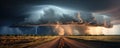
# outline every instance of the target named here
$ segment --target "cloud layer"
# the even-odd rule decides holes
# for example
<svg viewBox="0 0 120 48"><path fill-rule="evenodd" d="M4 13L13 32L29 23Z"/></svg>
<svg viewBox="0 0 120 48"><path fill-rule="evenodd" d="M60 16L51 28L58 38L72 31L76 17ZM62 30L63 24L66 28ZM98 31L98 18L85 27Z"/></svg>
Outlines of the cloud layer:
<svg viewBox="0 0 120 48"><path fill-rule="evenodd" d="M96 26L102 26L111 27L111 24L109 19L111 18L107 19L106 19L105 15L94 15L90 12L79 11L67 9L65 9L52 5L42 5L38 6L33 6L33 8L37 8L31 11L26 13L26 14L30 15L27 17L23 19L25 20L17 24L22 26L23 24L25 26L30 25L34 25L49 24L57 24L59 22L61 24L79 24L77 25L82 24L84 24Z"/></svg>

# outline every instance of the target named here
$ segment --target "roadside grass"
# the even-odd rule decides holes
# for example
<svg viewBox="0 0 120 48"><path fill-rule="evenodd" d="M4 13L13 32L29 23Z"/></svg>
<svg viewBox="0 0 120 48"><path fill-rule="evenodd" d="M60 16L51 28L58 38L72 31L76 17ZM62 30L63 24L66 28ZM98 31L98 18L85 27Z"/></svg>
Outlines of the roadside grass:
<svg viewBox="0 0 120 48"><path fill-rule="evenodd" d="M1 43L0 48L28 48L28 47L42 44L42 43L50 41L56 38L58 36L1 36L0 39L0 45Z"/></svg>
<svg viewBox="0 0 120 48"><path fill-rule="evenodd" d="M74 38L79 39L86 40L99 41L100 41L113 42L120 42L120 36L110 35L112 36L100 36L94 35L96 36L65 36L69 38Z"/></svg>

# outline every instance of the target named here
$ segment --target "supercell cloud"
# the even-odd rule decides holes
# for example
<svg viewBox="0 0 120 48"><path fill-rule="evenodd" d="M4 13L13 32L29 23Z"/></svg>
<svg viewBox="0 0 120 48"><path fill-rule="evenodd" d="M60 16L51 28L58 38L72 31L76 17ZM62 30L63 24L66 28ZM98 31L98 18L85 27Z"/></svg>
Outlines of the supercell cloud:
<svg viewBox="0 0 120 48"><path fill-rule="evenodd" d="M65 14L68 18L69 16L68 21L70 17L71 18L75 17L74 16L74 14L76 11L64 9L60 8L56 6L50 5L43 5L39 6L36 6L32 7L37 9L29 12L26 12L30 15L27 19L26 17L24 22L27 23L35 23L33 24L38 23L43 23L54 22L61 21L62 17L65 22L65 16L64 18Z"/></svg>
<svg viewBox="0 0 120 48"><path fill-rule="evenodd" d="M30 25L34 25L49 24L57 24L59 22L61 24L75 24L79 25L82 24L96 26L100 26L111 27L112 26L110 22L111 22L109 17L109 19L107 19L106 20L105 15L98 15L100 14L96 15L92 15L94 14L90 12L86 12L77 10L78 11L69 9L56 6L52 5L41 5L37 6L33 6L32 9L34 9L24 14L30 15L27 17L23 19L25 20L17 24L18 25L22 26L23 24L25 26Z"/></svg>
<svg viewBox="0 0 120 48"><path fill-rule="evenodd" d="M104 34L105 35L120 35L120 28L119 30L120 24L119 26L120 22L120 0L86 0L75 0L77 1L69 0L50 0L39 0L35 1L33 0L25 1L27 0L22 1L14 0L3 0L1 1L0 14L0 34L46 34L50 35L49 34L72 35L83 35L87 33L87 34L96 35ZM54 24L54 26L40 26L43 24ZM113 23L113 28L112 26ZM105 27L100 27L103 26ZM30 25L32 26L29 26ZM88 26L89 25L91 26ZM13 27L14 26L16 27ZM105 28L106 27L108 28ZM109 28L110 27L112 28Z"/></svg>
<svg viewBox="0 0 120 48"><path fill-rule="evenodd" d="M40 5L38 6L33 6L32 9L34 9L30 11L25 13L25 14L29 16L23 19L25 20L14 25L17 26L30 26L34 27L35 26L40 26L45 25L46 27L45 23L46 24L50 26L49 30L51 27L51 30L49 31L54 32L51 34L56 33L58 35L84 35L88 34L95 35L100 35L103 33L99 30L102 30L102 27L97 27L99 26L103 26L109 28L113 27L112 26L110 18L111 19L109 16L103 14L99 14L90 12L81 11L77 10L78 11L69 9L56 6L52 5ZM36 27L34 32L35 32L36 35L38 31L37 27ZM54 26L49 25L52 24ZM88 27L91 26L93 27ZM95 34L94 32L95 30ZM90 26L87 26L88 25Z"/></svg>

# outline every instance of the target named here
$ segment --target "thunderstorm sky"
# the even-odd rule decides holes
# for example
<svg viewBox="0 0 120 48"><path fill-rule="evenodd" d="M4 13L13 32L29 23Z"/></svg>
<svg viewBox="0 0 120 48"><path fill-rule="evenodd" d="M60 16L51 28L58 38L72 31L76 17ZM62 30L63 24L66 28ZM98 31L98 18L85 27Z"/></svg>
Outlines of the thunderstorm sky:
<svg viewBox="0 0 120 48"><path fill-rule="evenodd" d="M74 0L76 1L70 0L16 0L1 0L0 3L0 23L0 34L36 34L47 35L51 35L60 34L57 32L64 32L64 34L69 35L83 35L87 33L87 34L96 35L104 34L105 35L120 35L120 5L120 0L98 0ZM72 22L70 21L77 22L81 22L84 24L88 23L91 25L89 26L85 26L87 25L81 26L75 26L77 25L71 26L67 25L67 26L58 25L58 28L57 26L53 27L49 26L39 26L25 27L21 26L13 27L14 25L19 24L30 24L34 25L39 24L56 23L57 22L61 23ZM109 28L108 28L104 26L99 26L102 24L106 24L107 23L107 25L112 25L113 23L113 27ZM79 11L80 13L80 17L78 17L79 15ZM106 23L105 23L104 18L106 21ZM86 22L82 22L83 20ZM80 19L81 17L82 19L82 20ZM94 25L98 24L97 25L97 26ZM69 30L66 29L68 28Z"/></svg>

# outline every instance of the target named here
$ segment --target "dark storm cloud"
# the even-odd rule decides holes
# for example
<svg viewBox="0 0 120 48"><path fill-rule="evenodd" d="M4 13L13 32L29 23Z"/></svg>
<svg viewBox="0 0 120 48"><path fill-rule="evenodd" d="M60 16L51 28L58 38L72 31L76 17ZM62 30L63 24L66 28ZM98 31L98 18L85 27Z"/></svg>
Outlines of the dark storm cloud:
<svg viewBox="0 0 120 48"><path fill-rule="evenodd" d="M22 34L22 31L18 28L12 28L5 26L1 27L0 28L0 34Z"/></svg>
<svg viewBox="0 0 120 48"><path fill-rule="evenodd" d="M23 20L24 16L23 18L23 15L20 15L23 13L27 11L29 11L27 10L31 7L29 6L40 5L48 4L62 6L64 7L73 9L78 10L93 11L102 10L107 9L110 5L110 1L112 0L74 0L76 1L70 0L1 0L0 3L1 1L0 5L1 3L1 7L0 11L1 9L0 13L1 11L0 17L0 21L4 23L0 25L2 25L7 23L8 24L12 24L7 22L10 22L15 23L19 21ZM25 18L27 16L26 14Z"/></svg>
<svg viewBox="0 0 120 48"><path fill-rule="evenodd" d="M119 20L120 22L120 0L110 0L109 3L110 1L109 6L109 8L107 9L97 11L98 13L103 14L107 14L112 18L111 21L112 19L112 24L120 24Z"/></svg>
<svg viewBox="0 0 120 48"><path fill-rule="evenodd" d="M53 35L51 34L55 35L57 33L54 33L51 27L47 26L43 26L39 27L36 29L35 27L21 27L23 28L19 27L14 27L16 28L6 26L2 26L1 28L0 26L0 34L33 34L46 35ZM36 32L37 29L37 33Z"/></svg>
<svg viewBox="0 0 120 48"><path fill-rule="evenodd" d="M112 23L115 24L120 24L120 6L118 9L114 9L114 10L110 12L112 19Z"/></svg>
<svg viewBox="0 0 120 48"><path fill-rule="evenodd" d="M79 11L69 9L57 6L53 5L38 5L30 7L34 9L34 10L32 10L28 12L24 13L28 15L29 16L23 19L25 20L16 24L13 25L18 26L30 26L34 25L32 26L37 25L39 26L40 25L48 24L46 25L51 24L57 24L59 21L59 23L64 25L65 24L70 24L74 23L78 25L80 24L84 24L96 26L104 26L104 20L107 20L104 18L105 17L101 15L101 19L98 20L102 21L101 24L98 24L99 21L95 19L100 18L98 17L93 16L91 12ZM33 8L37 8L35 9Z"/></svg>
<svg viewBox="0 0 120 48"><path fill-rule="evenodd" d="M28 17L28 15L23 15L23 13L24 13L30 10L30 9L29 9L31 6L35 6L35 5L45 5L45 4L56 5L56 6L62 6L62 7L66 7L66 8L74 9L74 10L83 10L84 11L94 12L94 11L103 11L103 10L108 10L110 8L114 7L114 6L118 6L118 3L115 2L119 2L115 0L115 1L114 0L0 0L0 5L1 7L0 7L0 22L1 22L0 25L1 28L4 28L4 26L7 26L7 27L5 27L5 28L10 28L8 26L12 25L12 24L15 24L21 22L21 21L24 21L24 18L27 18ZM15 29L16 31L17 29L14 28L14 29L12 29L13 30ZM119 17L119 15L116 16ZM2 25L3 27L1 27ZM113 4L111 5L111 4ZM117 13L119 13L117 12ZM113 17L114 18L114 16ZM20 30L22 30L20 29ZM114 2L113 1L114 1ZM115 14L116 15L116 14ZM119 19L119 18L118 19ZM42 27L43 28L43 27ZM11 30L11 29L10 29ZM29 30L28 31L29 31Z"/></svg>

